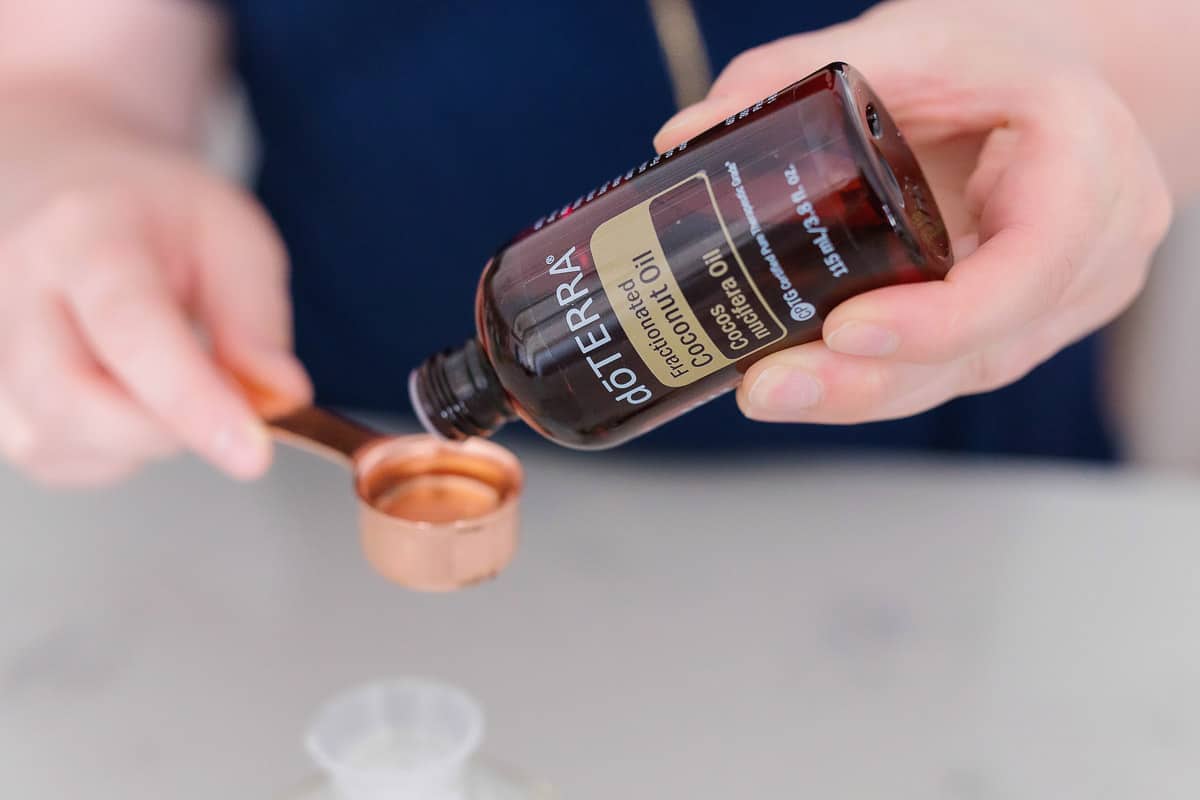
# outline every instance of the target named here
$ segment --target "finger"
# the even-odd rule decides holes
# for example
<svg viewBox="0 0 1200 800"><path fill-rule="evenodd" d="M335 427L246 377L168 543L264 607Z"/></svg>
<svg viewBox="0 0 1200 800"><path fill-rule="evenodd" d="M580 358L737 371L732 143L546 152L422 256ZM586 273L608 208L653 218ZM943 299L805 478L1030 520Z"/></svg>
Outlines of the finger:
<svg viewBox="0 0 1200 800"><path fill-rule="evenodd" d="M77 398L76 408L59 432L59 436L72 444L72 449L95 456L136 463L166 458L179 450L179 441L107 377L82 374L67 377L62 383L64 395Z"/></svg>
<svg viewBox="0 0 1200 800"><path fill-rule="evenodd" d="M135 462L159 458L176 451L178 444L157 421L114 383L87 354L64 309L48 295L29 299L19 321L19 335L9 330L10 344L2 350L4 394L29 431L23 453L13 459L23 464L86 455Z"/></svg>
<svg viewBox="0 0 1200 800"><path fill-rule="evenodd" d="M168 456L178 449L173 439L167 435L113 386L100 383L91 376L62 376L43 385L54 399L50 402L26 393L20 402L34 404L19 410L24 431L19 441L4 448L6 458L42 483L57 486L104 485L126 476L141 464ZM1 405L16 410L17 403L4 401Z"/></svg>
<svg viewBox="0 0 1200 800"><path fill-rule="evenodd" d="M165 458L178 450L178 442L151 418L106 380L84 375L65 375L51 380L36 392L27 392L22 399L22 412L37 431L33 445L25 449L24 456L14 459L27 467L35 462L59 461L82 457L137 463Z"/></svg>
<svg viewBox="0 0 1200 800"><path fill-rule="evenodd" d="M974 169L966 170L970 177L960 202L975 219L982 216L986 203L1017 156L1021 143L1020 132L1011 128L1000 128L987 135L985 142L975 161Z"/></svg>
<svg viewBox="0 0 1200 800"><path fill-rule="evenodd" d="M1098 178L1096 142L1082 145L1073 125L1065 130L1053 119L1023 125L1017 146L1006 143L1012 157L998 176L990 164L983 178L991 188L986 200L981 202L980 245L975 252L959 261L943 281L888 287L850 299L828 314L822 334L830 349L852 356L887 357L920 363L947 362L982 349L1075 300L1087 262L1112 207L1117 186Z"/></svg>
<svg viewBox="0 0 1200 800"><path fill-rule="evenodd" d="M746 417L764 422L808 422L830 424L853 424L909 416L943 401L953 393L955 377L944 366L908 364L858 358L832 353L823 343L817 342L790 349L763 359L748 371L738 393L738 403Z"/></svg>
<svg viewBox="0 0 1200 800"><path fill-rule="evenodd" d="M21 416L33 422L26 427L27 435L21 444L5 453L11 461L43 484L57 486L104 485L127 476L142 464L167 457L178 450L177 442L107 379L86 375L60 375L39 384L38 392L16 392L24 405Z"/></svg>
<svg viewBox="0 0 1200 800"><path fill-rule="evenodd" d="M992 390L1016 381L1078 337L1067 332L1068 326L1046 325L1012 338L979 353L974 353L947 364L914 364L853 357L832 352L819 342L777 353L753 365L738 392L738 403L747 417L763 421L851 424L908 417L935 407L955 397Z"/></svg>
<svg viewBox="0 0 1200 800"><path fill-rule="evenodd" d="M306 373L292 353L292 325L286 249L265 212L251 199L223 185L207 182L193 194L189 249L195 259L199 277L197 313L213 343L219 362L240 375L270 387L273 393L299 404L311 402L312 388Z"/></svg>
<svg viewBox="0 0 1200 800"><path fill-rule="evenodd" d="M63 288L67 302L97 360L174 435L191 448L235 477L252 478L261 475L269 465L271 449L266 430L234 388L230 386L200 345L150 254L134 243L121 243L94 250L86 264L75 264L65 272L71 277Z"/></svg>

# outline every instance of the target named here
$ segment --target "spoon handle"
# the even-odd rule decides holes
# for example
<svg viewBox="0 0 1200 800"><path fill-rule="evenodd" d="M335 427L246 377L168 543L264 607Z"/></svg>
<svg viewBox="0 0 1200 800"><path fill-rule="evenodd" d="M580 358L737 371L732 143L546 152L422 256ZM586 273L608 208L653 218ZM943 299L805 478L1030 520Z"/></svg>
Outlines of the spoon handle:
<svg viewBox="0 0 1200 800"><path fill-rule="evenodd" d="M337 414L315 406L306 406L266 420L274 438L282 442L348 465L353 463L355 455L367 445L382 438L379 433Z"/></svg>
<svg viewBox="0 0 1200 800"><path fill-rule="evenodd" d="M346 465L353 465L354 455L367 445L382 438L381 434L342 416L312 405L298 406L280 397L268 388L240 374L232 373L232 377L240 387L251 406L267 425L276 440Z"/></svg>

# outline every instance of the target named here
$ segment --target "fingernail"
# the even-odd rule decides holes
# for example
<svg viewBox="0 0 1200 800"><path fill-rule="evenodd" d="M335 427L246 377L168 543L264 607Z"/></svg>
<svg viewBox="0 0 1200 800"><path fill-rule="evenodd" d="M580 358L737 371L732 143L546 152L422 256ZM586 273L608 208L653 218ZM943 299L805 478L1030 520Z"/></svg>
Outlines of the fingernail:
<svg viewBox="0 0 1200 800"><path fill-rule="evenodd" d="M231 426L219 431L214 440L213 447L215 457L220 463L237 477L255 477L261 473L268 458L270 443L269 436L264 426L258 420Z"/></svg>
<svg viewBox="0 0 1200 800"><path fill-rule="evenodd" d="M872 357L880 357L892 355L899 349L900 337L888 328L871 323L852 321L844 324L831 333L826 340L827 346L833 351L850 355Z"/></svg>
<svg viewBox="0 0 1200 800"><path fill-rule="evenodd" d="M747 413L751 418L765 421L788 420L819 404L823 395L823 386L814 376L800 369L778 366L768 368L756 379L749 392Z"/></svg>

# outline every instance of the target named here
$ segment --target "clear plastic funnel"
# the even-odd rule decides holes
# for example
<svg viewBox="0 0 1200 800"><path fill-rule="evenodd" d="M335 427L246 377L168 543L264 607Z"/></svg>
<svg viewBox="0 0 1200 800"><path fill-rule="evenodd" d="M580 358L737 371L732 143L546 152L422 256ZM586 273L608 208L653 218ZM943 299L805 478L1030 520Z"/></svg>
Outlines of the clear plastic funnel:
<svg viewBox="0 0 1200 800"><path fill-rule="evenodd" d="M415 679L400 679L359 687L333 699L320 710L310 726L306 741L307 749L317 765L327 773L340 800L459 800L466 796L469 762L483 739L483 714L478 702L460 689L431 681Z"/></svg>

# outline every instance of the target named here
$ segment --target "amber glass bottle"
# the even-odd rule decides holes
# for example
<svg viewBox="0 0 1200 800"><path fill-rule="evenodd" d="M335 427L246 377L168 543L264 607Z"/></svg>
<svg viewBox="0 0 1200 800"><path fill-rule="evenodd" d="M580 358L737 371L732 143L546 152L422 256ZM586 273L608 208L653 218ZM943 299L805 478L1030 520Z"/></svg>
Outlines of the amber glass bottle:
<svg viewBox="0 0 1200 800"><path fill-rule="evenodd" d="M606 448L635 437L736 386L748 366L769 353L820 338L823 319L840 301L888 284L943 278L952 263L948 237L930 190L909 147L875 94L853 68L835 63L730 118L701 135L608 182L538 221L495 254L484 270L476 301L477 336L463 347L435 355L413 372L410 387L415 411L430 431L449 438L489 435L516 416L555 442L577 448Z"/></svg>

